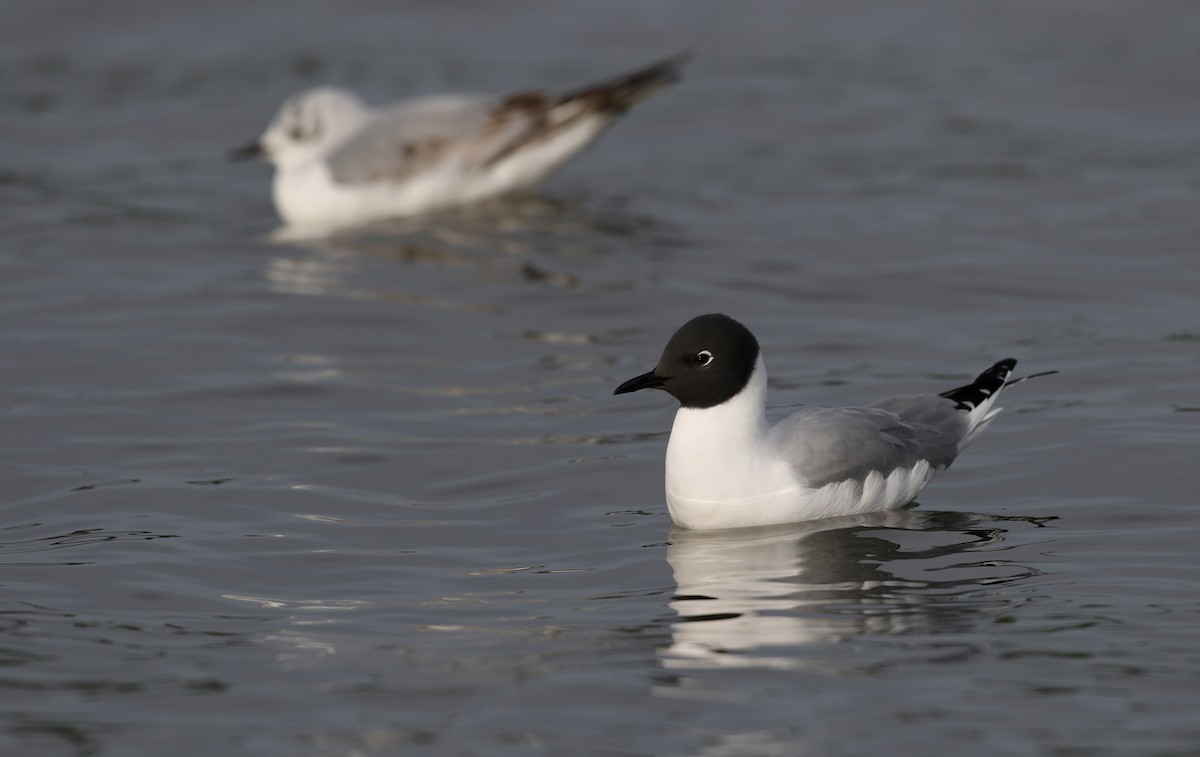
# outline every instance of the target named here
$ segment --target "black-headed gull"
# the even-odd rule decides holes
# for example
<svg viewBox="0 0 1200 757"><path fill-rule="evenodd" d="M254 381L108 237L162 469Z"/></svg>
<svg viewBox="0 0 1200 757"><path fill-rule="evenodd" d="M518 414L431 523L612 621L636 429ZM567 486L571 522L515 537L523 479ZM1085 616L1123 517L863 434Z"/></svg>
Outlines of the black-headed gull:
<svg viewBox="0 0 1200 757"><path fill-rule="evenodd" d="M1010 358L996 363L969 384L946 392L888 397L865 406L839 408L802 406L771 426L765 414L767 375L757 339L745 326L724 314L708 314L691 319L672 336L654 370L622 383L614 395L652 387L665 390L680 401L666 453L666 497L672 521L685 528L714 529L778 524L891 509L908 503L1001 412L994 404L1003 388L1017 382L1007 379L1017 362Z"/></svg>

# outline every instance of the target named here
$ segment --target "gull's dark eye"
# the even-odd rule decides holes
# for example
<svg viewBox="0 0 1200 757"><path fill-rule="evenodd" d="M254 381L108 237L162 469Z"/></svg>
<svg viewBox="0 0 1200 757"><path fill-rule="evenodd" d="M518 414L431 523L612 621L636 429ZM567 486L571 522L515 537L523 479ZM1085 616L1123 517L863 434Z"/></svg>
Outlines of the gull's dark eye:
<svg viewBox="0 0 1200 757"><path fill-rule="evenodd" d="M304 142L316 140L321 136L322 128L322 121L313 114L302 112L298 112L295 116L292 124L288 130L288 135L294 142Z"/></svg>
<svg viewBox="0 0 1200 757"><path fill-rule="evenodd" d="M707 366L713 361L714 357L710 351L706 350L702 350L694 356L693 363L698 366Z"/></svg>

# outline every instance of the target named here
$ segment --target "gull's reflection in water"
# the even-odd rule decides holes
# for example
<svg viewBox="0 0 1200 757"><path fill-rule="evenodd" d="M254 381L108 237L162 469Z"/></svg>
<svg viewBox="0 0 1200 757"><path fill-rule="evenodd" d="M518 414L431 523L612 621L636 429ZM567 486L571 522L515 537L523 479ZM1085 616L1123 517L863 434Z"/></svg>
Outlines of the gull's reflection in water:
<svg viewBox="0 0 1200 757"><path fill-rule="evenodd" d="M414 218L394 220L351 229L329 231L309 228L280 228L270 238L286 250L269 261L265 276L276 291L293 294L390 301L473 310L480 306L398 288L393 264L472 273L477 279L525 282L554 287L579 288L583 282L569 259L593 259L642 245L652 250L679 244L674 234L654 220L628 211L620 199L601 204L553 199L536 194L501 198L481 205Z"/></svg>
<svg viewBox="0 0 1200 757"><path fill-rule="evenodd" d="M671 624L672 643L663 651L661 664L668 669L728 667L786 669L819 668L821 661L804 652L803 647L870 635L932 633L968 627L988 608L1002 607L1005 601L984 595L983 587L1019 580L1034 574L1031 569L996 557L1007 532L1015 527L1038 528L1046 518L1003 517L910 509L767 528L752 528L715 532L673 531L667 555L678 588L669 606L679 615Z"/></svg>

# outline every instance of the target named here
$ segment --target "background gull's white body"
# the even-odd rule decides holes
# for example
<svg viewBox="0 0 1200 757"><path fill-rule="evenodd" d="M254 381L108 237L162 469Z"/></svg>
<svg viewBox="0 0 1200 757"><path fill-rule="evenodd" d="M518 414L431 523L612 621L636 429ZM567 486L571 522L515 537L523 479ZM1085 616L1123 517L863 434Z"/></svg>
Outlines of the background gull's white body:
<svg viewBox="0 0 1200 757"><path fill-rule="evenodd" d="M273 180L273 199L282 218L290 225L321 225L342 226L393 217L410 216L437 209L473 203L508 192L535 185L589 144L608 125L606 120L597 116L578 120L572 127L488 167L478 167L470 150L447 154L444 159L399 181L382 179L351 182L337 181L328 160L344 143L330 144L326 150L301 161L279 164ZM371 118L386 120L390 116L387 111Z"/></svg>

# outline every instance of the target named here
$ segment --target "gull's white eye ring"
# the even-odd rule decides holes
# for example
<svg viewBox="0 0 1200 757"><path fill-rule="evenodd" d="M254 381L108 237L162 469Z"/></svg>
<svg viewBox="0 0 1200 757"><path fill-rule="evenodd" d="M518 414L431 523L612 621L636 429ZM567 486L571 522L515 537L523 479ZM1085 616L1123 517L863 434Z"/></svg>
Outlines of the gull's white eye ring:
<svg viewBox="0 0 1200 757"><path fill-rule="evenodd" d="M697 353L693 359L694 364L698 366L707 366L713 361L714 357L710 351L706 350L703 350Z"/></svg>

